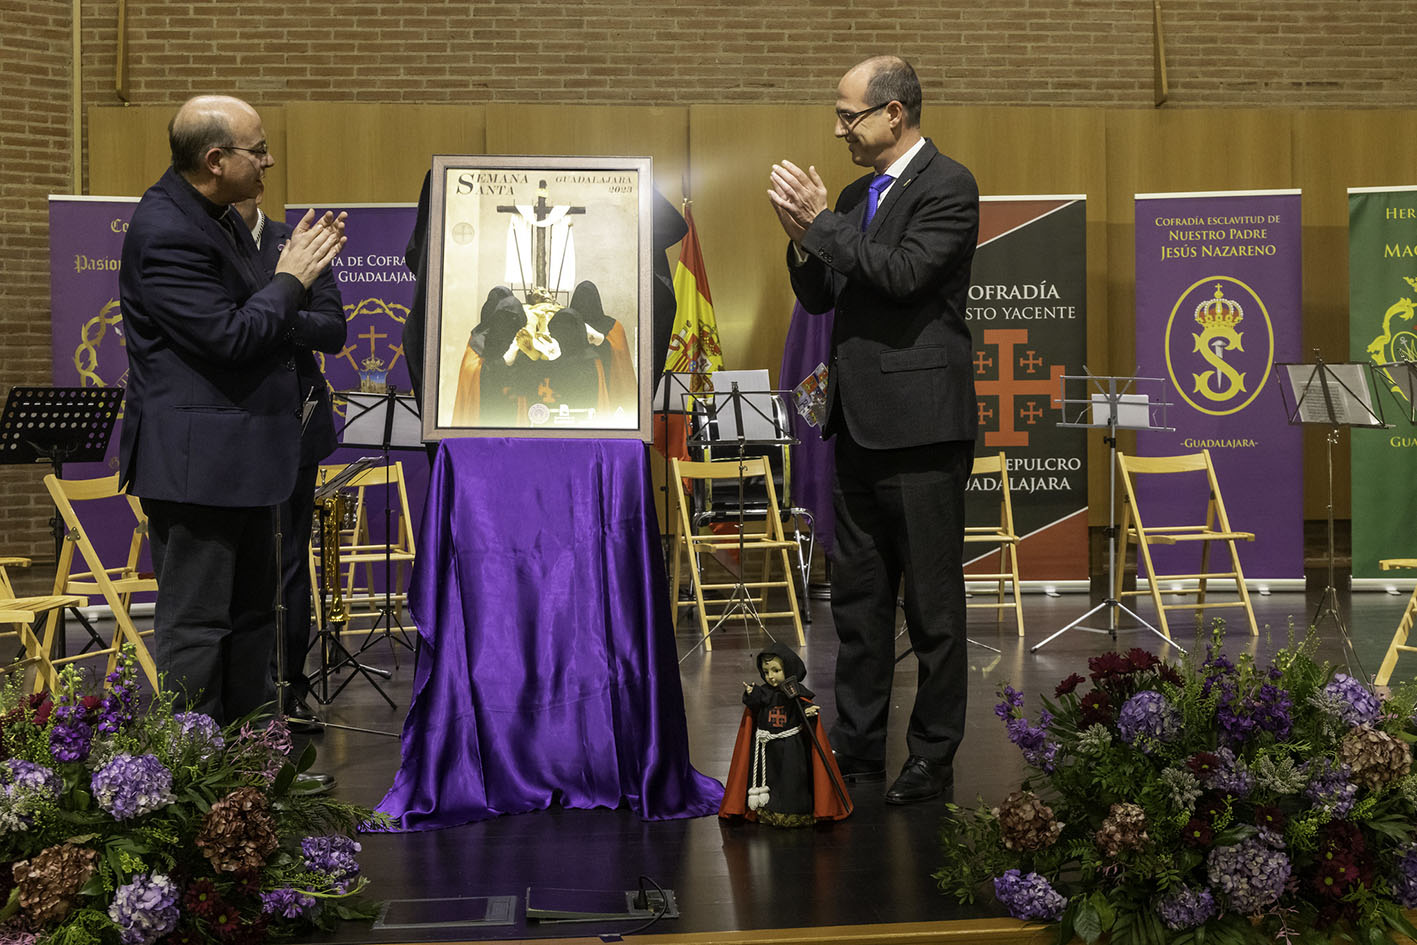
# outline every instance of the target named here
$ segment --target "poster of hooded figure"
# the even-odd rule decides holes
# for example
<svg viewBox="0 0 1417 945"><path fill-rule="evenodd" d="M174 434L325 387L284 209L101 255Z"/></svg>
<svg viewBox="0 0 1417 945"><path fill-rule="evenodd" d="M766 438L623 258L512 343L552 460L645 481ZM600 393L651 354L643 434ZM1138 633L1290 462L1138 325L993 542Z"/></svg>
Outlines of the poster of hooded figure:
<svg viewBox="0 0 1417 945"><path fill-rule="evenodd" d="M649 427L648 378L651 307L652 174L649 158L460 157L435 155L431 184L428 328L424 386L425 439L470 435L646 437Z"/></svg>

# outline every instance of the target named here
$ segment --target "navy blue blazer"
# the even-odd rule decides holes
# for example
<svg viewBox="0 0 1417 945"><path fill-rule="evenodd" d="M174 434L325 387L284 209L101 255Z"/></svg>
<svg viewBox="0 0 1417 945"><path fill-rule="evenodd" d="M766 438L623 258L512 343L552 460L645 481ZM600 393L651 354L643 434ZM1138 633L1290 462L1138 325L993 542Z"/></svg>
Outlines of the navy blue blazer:
<svg viewBox="0 0 1417 945"><path fill-rule="evenodd" d="M964 316L978 231L978 189L970 170L941 153L928 139L889 191L865 232L860 228L872 174L863 176L842 190L833 211L820 213L800 241L808 259L798 266L789 245L789 270L795 294L806 310L817 314L835 308L825 433L832 434L844 423L858 444L876 450L975 439L977 427L971 336Z"/></svg>
<svg viewBox="0 0 1417 945"><path fill-rule="evenodd" d="M298 279L286 273L270 279L240 218L230 212L244 238L240 252L208 208L215 207L171 168L142 197L130 220L121 255L120 286L124 339L130 366L119 455L121 480L133 494L145 498L227 507L260 507L285 501L293 490L299 457L300 393L292 344L305 291Z"/></svg>
<svg viewBox="0 0 1417 945"><path fill-rule="evenodd" d="M338 445L331 407L329 389L313 352L317 350L327 354L337 354L343 350L347 340L347 327L341 294L332 268L328 268L316 278L299 313L294 333L296 371L299 381L302 404L313 397L315 407L301 434L300 466L316 465L329 455ZM292 234L292 228L282 221L266 217L259 253L266 271L273 275L282 249Z"/></svg>

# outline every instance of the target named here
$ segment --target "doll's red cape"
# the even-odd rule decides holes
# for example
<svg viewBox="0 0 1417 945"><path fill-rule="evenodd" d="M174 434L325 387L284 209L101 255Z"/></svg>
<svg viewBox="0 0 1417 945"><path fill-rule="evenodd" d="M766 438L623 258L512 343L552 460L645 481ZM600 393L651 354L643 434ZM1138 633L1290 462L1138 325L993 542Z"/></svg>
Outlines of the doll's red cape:
<svg viewBox="0 0 1417 945"><path fill-rule="evenodd" d="M731 763L719 812L720 817L726 819L741 817L751 821L757 821L757 813L747 808L747 794L751 772L754 727L751 709L745 709L736 738ZM854 810L848 796L844 808L834 783L841 786L845 794L844 784L827 739L819 714L811 720L814 736L826 759L825 766L818 752L812 749L814 816L819 820L842 820Z"/></svg>

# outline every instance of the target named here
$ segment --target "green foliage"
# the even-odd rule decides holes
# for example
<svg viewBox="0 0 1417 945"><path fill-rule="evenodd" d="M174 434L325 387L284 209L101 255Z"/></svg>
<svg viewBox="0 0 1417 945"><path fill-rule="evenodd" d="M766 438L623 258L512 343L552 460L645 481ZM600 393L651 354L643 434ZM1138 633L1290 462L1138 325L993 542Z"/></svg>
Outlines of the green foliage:
<svg viewBox="0 0 1417 945"><path fill-rule="evenodd" d="M284 936L315 927L328 929L344 919L373 917L379 905L360 896L365 885L354 864L332 876L306 861L300 844L308 837L351 838L363 824L384 825L387 819L364 808L296 789L295 775L314 761L313 747L291 760L289 736L282 723L252 716L219 731L206 718L175 712L172 695L156 695L144 709L138 705L131 652L125 652L118 672L106 680L85 681L71 665L63 671L54 697L32 698L13 681L0 689L0 868L8 877L19 860L34 864L26 881L45 903L69 903L66 913L43 920L37 945L119 945L120 928L108 911L126 885L162 881L177 902L179 932L213 943L224 937L214 923L190 913L183 897L203 883L241 926L268 922L267 935ZM295 888L317 903L298 918L262 914L262 892ZM0 942L20 928L33 929L36 921L20 907L18 885L0 910ZM258 868L233 858L259 848ZM218 837L249 837L229 851ZM113 772L140 768L148 774L117 776ZM81 721L90 738L75 736ZM127 789L129 784L147 784L141 791ZM171 776L163 791L162 770Z"/></svg>
<svg viewBox="0 0 1417 945"><path fill-rule="evenodd" d="M1416 741L1417 683L1398 687L1382 701L1316 658L1318 637L1289 630L1286 645L1264 666L1248 655L1225 660L1220 622L1180 665L1173 668L1141 650L1093 658L1088 681L1064 680L1056 692L1036 696L1031 716L1024 695L1002 685L999 710L1030 767L1021 789L1038 800L967 809L951 806L940 832L945 861L934 876L941 889L964 902L997 890L1011 913L1036 921L1048 909L1061 939L1117 945L1237 945L1281 941L1289 945L1342 941L1374 945L1417 936L1403 903L1417 897L1417 777L1408 746ZM1340 742L1357 726L1377 732L1351 742L1340 752ZM1050 810L1042 820L1029 809L1040 802ZM1236 869L1257 869L1246 879Z"/></svg>

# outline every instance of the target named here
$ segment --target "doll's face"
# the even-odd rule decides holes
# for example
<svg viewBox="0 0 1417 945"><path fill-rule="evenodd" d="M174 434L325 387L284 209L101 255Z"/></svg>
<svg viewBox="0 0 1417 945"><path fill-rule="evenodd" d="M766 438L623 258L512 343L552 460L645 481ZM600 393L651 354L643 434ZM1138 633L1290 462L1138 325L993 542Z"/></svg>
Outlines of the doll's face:
<svg viewBox="0 0 1417 945"><path fill-rule="evenodd" d="M782 659L774 657L770 657L762 662L761 667L762 675L766 684L773 688L779 688L785 678L785 674Z"/></svg>

